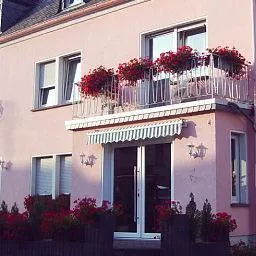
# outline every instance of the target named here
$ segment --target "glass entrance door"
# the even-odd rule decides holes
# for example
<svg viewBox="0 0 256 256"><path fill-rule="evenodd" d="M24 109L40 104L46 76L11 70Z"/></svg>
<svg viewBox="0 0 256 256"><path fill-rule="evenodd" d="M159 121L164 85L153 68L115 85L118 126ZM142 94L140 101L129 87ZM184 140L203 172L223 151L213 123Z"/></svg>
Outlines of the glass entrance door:
<svg viewBox="0 0 256 256"><path fill-rule="evenodd" d="M138 170L138 163L137 159L138 151L137 147L126 147L124 148L118 148L114 149L114 203L121 204L124 210L124 214L116 219L116 227L115 231L119 232L119 236L128 237L139 237L138 212L138 183L139 179Z"/></svg>
<svg viewBox="0 0 256 256"><path fill-rule="evenodd" d="M114 150L114 178L113 199L114 203L119 203L123 205L124 211L124 215L117 218L116 225L116 230L118 237L130 237L153 238L160 237L157 228L157 218L155 210L155 206L163 201L171 199L171 144L152 144L143 146L116 148Z"/></svg>
<svg viewBox="0 0 256 256"><path fill-rule="evenodd" d="M155 209L156 206L164 201L171 199L171 144L153 144L144 146L142 151L143 159L142 157L143 166L142 170L143 182L143 201L142 199L143 216L142 237L149 238L157 238L161 236L158 234L157 223L157 217Z"/></svg>

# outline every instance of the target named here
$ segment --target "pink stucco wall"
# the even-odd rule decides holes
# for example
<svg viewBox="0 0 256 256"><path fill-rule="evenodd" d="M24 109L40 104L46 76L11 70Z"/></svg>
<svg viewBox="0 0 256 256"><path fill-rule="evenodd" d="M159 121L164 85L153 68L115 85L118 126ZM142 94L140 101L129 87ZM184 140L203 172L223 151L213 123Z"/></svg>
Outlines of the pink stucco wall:
<svg viewBox="0 0 256 256"><path fill-rule="evenodd" d="M103 155L102 148L101 144L87 145L87 131L77 131L73 133L73 150L72 148L73 155L72 162L73 160L72 181L72 202L78 198L82 198L82 197L86 196L95 197L98 203L102 200L101 196L102 182L102 161ZM93 155L96 159L95 160L95 164L92 166L81 165L80 160L80 155L83 151L86 157L86 160L89 155Z"/></svg>
<svg viewBox="0 0 256 256"><path fill-rule="evenodd" d="M214 113L189 116L183 116L184 120L187 120L187 127L183 129L181 135L174 139L173 143L172 160L172 167L174 183L174 199L180 201L185 211L185 207L189 200L189 194L193 192L200 210L206 198L212 203L213 211L216 209L216 180L215 127L215 117ZM72 199L80 198L84 196L94 196L100 201L102 198L103 147L97 144L93 145L87 145L87 135L88 131L82 130L73 132L73 166ZM196 146L203 145L206 149L206 153L202 157L196 158L190 157L188 153L188 145L192 143ZM95 163L92 167L81 165L79 156L83 152L88 156L93 155L97 158ZM158 122L157 120L150 120L139 124ZM161 143L169 141L169 139L159 141ZM88 130L93 132L94 128ZM113 128L113 125L107 128ZM124 127L128 125L120 125ZM105 169L103 171L111 171ZM106 130L106 127L101 128ZM133 125L131 122L129 126Z"/></svg>
<svg viewBox="0 0 256 256"><path fill-rule="evenodd" d="M82 52L82 67L83 73L96 66L117 67L118 63L140 55L140 35L147 32L203 18L207 20L208 47L214 47L220 45L236 46L250 61L253 57L253 41L252 10L251 1L231 0L205 0L191 1L150 0L141 3L96 17L65 27L59 28L53 31L42 31L28 38L5 44L0 45L0 78L1 98L4 108L4 114L0 121L0 155L6 160L10 160L13 164L11 169L3 172L0 199L5 199L10 205L16 200L21 209L23 197L30 192L31 158L33 156L73 152L73 198L89 193L99 199L101 186L101 145L86 146L89 152L94 152L98 160L93 167L82 167L79 162L79 155L84 147L85 132L75 132L72 140L72 132L65 130L64 121L72 119L72 108L68 106L36 112L31 112L33 105L33 93L35 82L35 63L77 51ZM211 201L214 209L221 209L225 207L216 203L215 197L220 198L220 194L216 190L216 182L215 143L215 119L213 113L191 117L189 126L181 139L175 139L174 163L176 192L175 197L183 202L187 202L189 192L194 192L200 205L206 197ZM187 145L191 142L197 145L201 143L207 147L206 156L202 159L191 159L187 153ZM247 209L236 209L247 215ZM180 182L185 182L186 186L179 186ZM205 193L198 193L199 189ZM194 176L191 181L190 175Z"/></svg>
<svg viewBox="0 0 256 256"><path fill-rule="evenodd" d="M253 127L251 123L243 116L239 114L220 111L216 112L216 151L217 167L216 171L217 179L217 195L216 199L218 211L225 211L231 213L238 221L238 228L232 235L240 234L238 235L254 234L256 229L255 216L255 197L256 193L255 186L255 141ZM231 131L246 133L247 139L247 167L249 196L248 201L249 205L245 207L231 207L231 173L230 148L230 135Z"/></svg>
<svg viewBox="0 0 256 256"><path fill-rule="evenodd" d="M180 201L185 211L185 207L189 200L189 193L194 193L198 208L201 209L206 197L212 205L213 211L216 209L216 159L215 122L215 113L206 113L199 115L196 114L188 116L183 116L183 119L187 121L187 127L183 129L181 135L174 139L173 143L172 160L172 168L174 183L174 199ZM102 146L97 144L93 145L89 145L86 143L88 139L87 134L88 131L80 130L73 133L73 170L72 193L72 199L80 198L88 195L93 196L100 200L102 199L102 185L103 155ZM192 143L196 146L203 145L206 149L205 154L197 158L190 157L188 153L188 145ZM97 158L95 163L92 167L81 165L79 155L83 152L88 156L92 154ZM156 120L149 120L142 123L153 122L159 122ZM167 139L158 143L166 142L170 139ZM94 131L93 127L90 131ZM103 171L111 171L105 169ZM133 125L130 122L129 126ZM127 124L122 126L127 126Z"/></svg>
<svg viewBox="0 0 256 256"><path fill-rule="evenodd" d="M206 113L201 115L186 116L185 118L188 122L188 127L183 129L183 131L180 137L174 140L174 156L173 160L174 178L174 196L176 200L180 200L185 210L185 206L189 203L189 196L191 192L194 194L198 209L202 209L204 201L207 199L212 204L213 213L216 209L216 154L215 147L216 149L215 128L215 113ZM195 158L188 155L188 144L192 144L195 146L200 146L205 147L205 154L203 154L199 157Z"/></svg>

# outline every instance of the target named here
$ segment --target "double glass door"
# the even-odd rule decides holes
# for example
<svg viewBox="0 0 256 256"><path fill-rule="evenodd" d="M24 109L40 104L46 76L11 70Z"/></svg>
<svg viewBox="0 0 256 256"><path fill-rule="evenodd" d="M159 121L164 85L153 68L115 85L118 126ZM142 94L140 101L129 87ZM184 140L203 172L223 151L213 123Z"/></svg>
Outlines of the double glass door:
<svg viewBox="0 0 256 256"><path fill-rule="evenodd" d="M116 236L125 237L158 238L157 221L155 206L163 201L171 199L171 144L152 144L150 145L115 148L114 151L114 178L113 199L114 203L122 204L124 210L124 214L116 219Z"/></svg>

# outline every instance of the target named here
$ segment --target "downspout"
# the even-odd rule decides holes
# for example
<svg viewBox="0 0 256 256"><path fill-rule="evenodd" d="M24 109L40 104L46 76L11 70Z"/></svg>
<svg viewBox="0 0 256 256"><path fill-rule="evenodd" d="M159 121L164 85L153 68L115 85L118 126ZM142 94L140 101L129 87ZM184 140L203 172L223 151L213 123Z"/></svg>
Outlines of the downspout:
<svg viewBox="0 0 256 256"><path fill-rule="evenodd" d="M255 38L256 40L256 0L252 0L252 14L251 12L252 18L252 56L251 75L251 83L253 87L253 91L254 117L254 124L255 126L256 118L255 112L256 110L256 100L255 81L256 81L255 76L255 63L256 49L255 45L256 43ZM254 167L252 168L254 171L254 178L252 188L253 193L255 196L256 176L255 178L256 172L256 164L255 160L256 148L256 133L254 136L254 162ZM254 203L252 212L249 214L249 218L253 220L252 223L250 230L252 234L255 234L256 230L255 215L256 211L255 209L255 205Z"/></svg>

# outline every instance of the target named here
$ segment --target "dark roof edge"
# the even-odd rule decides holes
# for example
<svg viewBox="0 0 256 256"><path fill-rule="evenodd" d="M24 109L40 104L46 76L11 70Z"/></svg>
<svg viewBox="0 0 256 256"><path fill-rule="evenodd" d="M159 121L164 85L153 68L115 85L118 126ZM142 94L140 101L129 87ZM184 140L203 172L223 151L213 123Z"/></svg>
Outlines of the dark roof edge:
<svg viewBox="0 0 256 256"><path fill-rule="evenodd" d="M6 35L2 35L2 37L0 33L0 44L6 43L13 40L41 31L41 30L56 26L69 21L88 15L110 8L114 7L118 5L126 3L131 1L133 0L105 0L105 1L88 6L85 8L74 10L72 12L68 12L62 15L51 18L44 22L39 23L31 26L14 32Z"/></svg>

